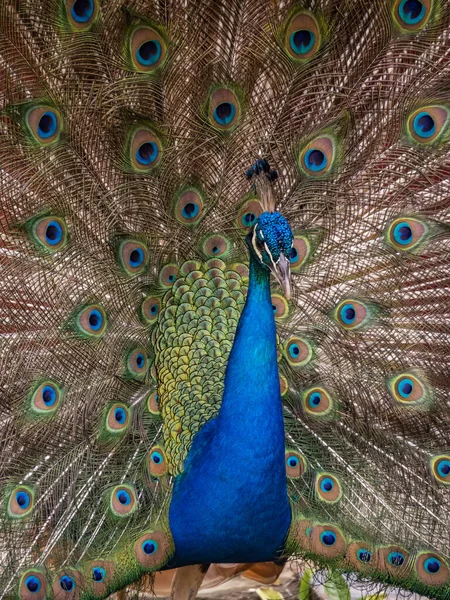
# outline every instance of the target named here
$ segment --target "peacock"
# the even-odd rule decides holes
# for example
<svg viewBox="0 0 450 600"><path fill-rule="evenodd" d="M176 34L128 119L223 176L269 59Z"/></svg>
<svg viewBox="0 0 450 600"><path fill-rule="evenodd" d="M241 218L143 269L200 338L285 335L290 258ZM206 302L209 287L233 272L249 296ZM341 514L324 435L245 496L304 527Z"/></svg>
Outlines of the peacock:
<svg viewBox="0 0 450 600"><path fill-rule="evenodd" d="M291 555L358 579L365 588L377 582L443 600L450 598L450 238L450 4L445 0L2 0L0 7L0 419L0 597L9 600L97 600L154 582L157 573L176 570L171 594L176 600L193 599L209 567L240 570L262 563L279 570Z"/></svg>

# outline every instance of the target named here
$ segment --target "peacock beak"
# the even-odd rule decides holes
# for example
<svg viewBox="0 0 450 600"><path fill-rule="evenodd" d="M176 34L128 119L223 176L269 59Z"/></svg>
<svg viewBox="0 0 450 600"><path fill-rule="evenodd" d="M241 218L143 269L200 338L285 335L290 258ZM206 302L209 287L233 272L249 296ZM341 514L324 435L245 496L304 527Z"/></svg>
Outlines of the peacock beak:
<svg viewBox="0 0 450 600"><path fill-rule="evenodd" d="M271 269L282 289L286 300L289 300L291 295L290 272L290 261L288 257L281 253L279 258L274 267Z"/></svg>

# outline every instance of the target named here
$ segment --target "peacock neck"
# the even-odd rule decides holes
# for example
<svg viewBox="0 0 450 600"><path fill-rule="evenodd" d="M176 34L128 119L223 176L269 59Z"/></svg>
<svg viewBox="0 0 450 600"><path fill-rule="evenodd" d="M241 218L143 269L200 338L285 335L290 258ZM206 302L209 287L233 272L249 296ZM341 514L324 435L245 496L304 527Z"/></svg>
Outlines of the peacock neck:
<svg viewBox="0 0 450 600"><path fill-rule="evenodd" d="M176 551L169 566L209 562L262 562L276 559L282 549L291 519L286 483L284 427L278 374L276 348L276 332L270 292L269 272L252 259L250 263L250 276L247 300L240 318L226 370L222 403L217 418L209 420L196 436L184 465L184 472L177 477L170 506L169 519Z"/></svg>
<svg viewBox="0 0 450 600"><path fill-rule="evenodd" d="M254 427L260 420L267 420L268 414L272 419L274 410L281 415L281 400L280 396L276 349L276 329L270 291L270 273L251 254L248 292L245 306L238 324L233 346L229 357L224 384L224 393L217 424L219 429L231 423L233 431L237 434L237 428L246 430L248 436L248 427Z"/></svg>

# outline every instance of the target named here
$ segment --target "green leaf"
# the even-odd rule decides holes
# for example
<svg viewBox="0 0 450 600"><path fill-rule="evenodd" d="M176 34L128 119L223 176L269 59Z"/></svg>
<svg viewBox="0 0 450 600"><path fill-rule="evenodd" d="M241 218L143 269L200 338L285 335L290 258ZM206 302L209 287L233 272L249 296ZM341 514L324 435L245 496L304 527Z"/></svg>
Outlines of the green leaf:
<svg viewBox="0 0 450 600"><path fill-rule="evenodd" d="M299 592L298 596L299 600L312 600L311 589L311 582L313 578L314 572L310 569L306 569L301 580L300 581Z"/></svg>
<svg viewBox="0 0 450 600"><path fill-rule="evenodd" d="M339 572L335 571L330 571L327 576L326 582L324 584L326 595L329 600L351 600L350 591L348 585L344 578Z"/></svg>
<svg viewBox="0 0 450 600"><path fill-rule="evenodd" d="M278 592L272 588L260 588L256 590L256 592L261 599L262 600L284 600L282 594Z"/></svg>

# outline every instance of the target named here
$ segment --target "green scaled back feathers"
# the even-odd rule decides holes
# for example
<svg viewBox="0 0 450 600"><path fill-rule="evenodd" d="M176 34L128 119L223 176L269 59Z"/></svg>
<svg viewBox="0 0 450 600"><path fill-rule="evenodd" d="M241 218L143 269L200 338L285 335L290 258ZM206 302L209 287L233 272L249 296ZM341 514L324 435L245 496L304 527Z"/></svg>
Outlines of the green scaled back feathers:
<svg viewBox="0 0 450 600"><path fill-rule="evenodd" d="M248 285L248 250L244 240L264 209L243 175L258 157L267 157L280 173L274 188L279 208L294 230L291 266L293 295L288 302L273 281L272 302L279 337L278 354L286 433L286 477L294 517L284 554L309 558L321 566L359 574L361 578L407 589L435 598L450 599L450 552L449 273L450 94L449 90L450 6L441 0L208 1L5 0L0 7L0 354L1 366L0 599L100 599L130 584L136 592L146 588L141 577L165 567L174 550L167 514L175 476L181 472L195 434L220 409L225 370Z"/></svg>

